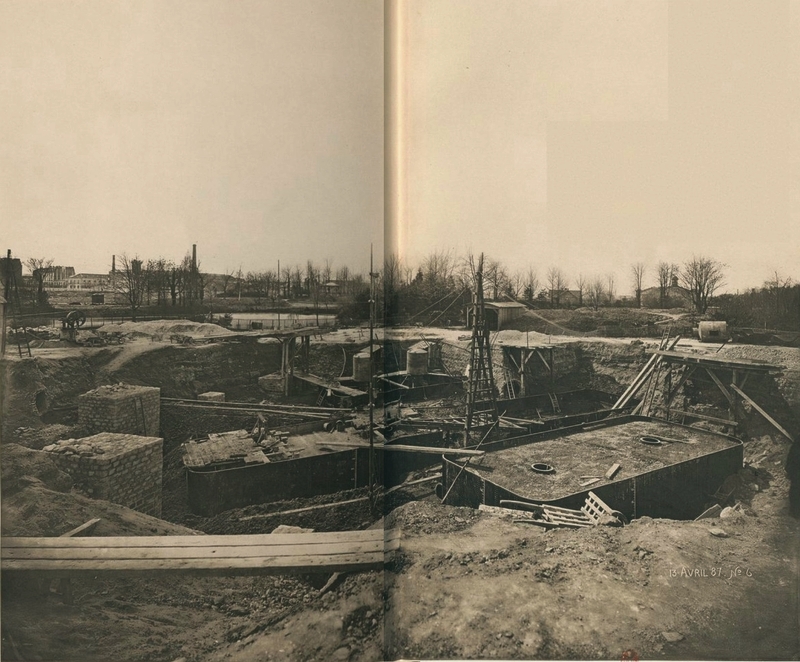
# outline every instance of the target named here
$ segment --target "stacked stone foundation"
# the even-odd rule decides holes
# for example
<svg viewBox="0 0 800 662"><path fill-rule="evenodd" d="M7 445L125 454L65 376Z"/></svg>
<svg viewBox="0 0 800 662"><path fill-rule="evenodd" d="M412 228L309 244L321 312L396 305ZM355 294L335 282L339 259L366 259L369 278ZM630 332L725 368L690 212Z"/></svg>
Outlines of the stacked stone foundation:
<svg viewBox="0 0 800 662"><path fill-rule="evenodd" d="M160 518L162 505L162 479L163 439L156 437L147 437L129 434L101 433L83 439L62 441L44 448L50 455L58 467L70 475L77 486L83 489L93 497L106 500Z"/></svg>
<svg viewBox="0 0 800 662"><path fill-rule="evenodd" d="M160 430L160 389L156 387L148 387L123 384L103 386L79 396L79 423L90 433L112 432L148 436L158 435Z"/></svg>

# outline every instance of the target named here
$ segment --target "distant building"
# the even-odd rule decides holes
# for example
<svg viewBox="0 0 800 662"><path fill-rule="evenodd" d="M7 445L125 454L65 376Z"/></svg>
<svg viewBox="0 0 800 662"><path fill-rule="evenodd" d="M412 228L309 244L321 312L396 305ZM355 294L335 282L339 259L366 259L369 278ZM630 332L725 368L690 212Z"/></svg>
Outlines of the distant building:
<svg viewBox="0 0 800 662"><path fill-rule="evenodd" d="M105 291L110 289L111 279L109 274L78 273L73 275L66 280L66 289L70 290L91 291Z"/></svg>
<svg viewBox="0 0 800 662"><path fill-rule="evenodd" d="M691 307L692 303L691 294L689 290L679 285L677 277L673 277L670 286L665 289L663 303L661 297L661 289L659 286L647 288L642 290L641 295L642 306L650 308L658 308L662 306L666 308L685 307Z"/></svg>
<svg viewBox="0 0 800 662"><path fill-rule="evenodd" d="M515 302L497 302L493 301L484 303L486 322L490 330L500 330L513 320L521 316L526 311L526 305ZM472 324L472 307L468 306L466 310L466 321L469 328Z"/></svg>
<svg viewBox="0 0 800 662"><path fill-rule="evenodd" d="M0 259L0 280L4 285L8 279L15 281L18 285L22 283L22 264L20 258L10 258L4 257Z"/></svg>
<svg viewBox="0 0 800 662"><path fill-rule="evenodd" d="M45 289L67 289L68 285L69 279L75 275L75 271L74 267L68 266L54 266L47 270L43 278Z"/></svg>

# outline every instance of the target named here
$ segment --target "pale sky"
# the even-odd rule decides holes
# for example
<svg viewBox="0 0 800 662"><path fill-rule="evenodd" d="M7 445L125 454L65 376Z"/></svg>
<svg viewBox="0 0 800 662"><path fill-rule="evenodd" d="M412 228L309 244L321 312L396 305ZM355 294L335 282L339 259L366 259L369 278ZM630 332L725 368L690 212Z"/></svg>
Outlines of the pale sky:
<svg viewBox="0 0 800 662"><path fill-rule="evenodd" d="M681 262L698 253L727 263L727 290L758 286L774 270L800 280L800 0L408 0L402 4L403 171L395 189L404 201L398 216L386 219L410 262L434 250L484 251L515 269L562 267L569 278L615 273L619 294L628 289L630 263L646 262L651 283L658 260ZM0 236L18 257L46 257L81 271L108 271L112 253L179 259L196 243L203 270L257 270L312 260L365 269L371 241L381 256L384 214L384 10L381 0L88 0L7 0L0 3Z"/></svg>
<svg viewBox="0 0 800 662"><path fill-rule="evenodd" d="M800 280L800 3L796 1L586 0L414 0L406 5L407 49L405 131L409 157L401 193L405 202L399 237L411 262L436 247L458 251L484 251L515 268L535 267L542 278L550 265L562 266L568 277L616 272L618 294L630 289L630 265L639 260L650 266L644 280L653 285L657 261L682 262L695 253L727 263L727 290L760 285L773 269Z"/></svg>
<svg viewBox="0 0 800 662"><path fill-rule="evenodd" d="M379 0L76 0L3 0L0 11L0 236L15 255L47 257L81 271L108 271L114 253L180 260L195 242L203 270L265 269L311 259L367 268L371 241L382 252L383 194L383 3Z"/></svg>

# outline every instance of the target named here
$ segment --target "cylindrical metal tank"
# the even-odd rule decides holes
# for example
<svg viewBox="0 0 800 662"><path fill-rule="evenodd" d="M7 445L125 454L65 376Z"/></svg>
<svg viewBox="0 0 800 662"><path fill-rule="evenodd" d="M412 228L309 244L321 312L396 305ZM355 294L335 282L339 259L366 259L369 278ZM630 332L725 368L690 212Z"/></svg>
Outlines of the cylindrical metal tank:
<svg viewBox="0 0 800 662"><path fill-rule="evenodd" d="M703 321L698 323L698 337L701 342L721 342L728 339L727 323L724 321Z"/></svg>
<svg viewBox="0 0 800 662"><path fill-rule="evenodd" d="M428 373L428 352L424 349L409 349L406 356L407 360L407 366L406 370L408 375L423 375Z"/></svg>
<svg viewBox="0 0 800 662"><path fill-rule="evenodd" d="M370 372L370 354L366 352L353 355L353 380L361 382L369 382L371 377Z"/></svg>

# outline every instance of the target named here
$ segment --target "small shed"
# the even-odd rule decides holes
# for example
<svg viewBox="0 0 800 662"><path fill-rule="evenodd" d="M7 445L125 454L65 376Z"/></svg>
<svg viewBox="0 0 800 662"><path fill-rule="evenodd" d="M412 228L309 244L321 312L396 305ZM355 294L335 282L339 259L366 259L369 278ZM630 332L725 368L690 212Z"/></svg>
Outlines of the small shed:
<svg viewBox="0 0 800 662"><path fill-rule="evenodd" d="M513 320L520 317L526 309L526 305L515 302L493 302L484 303L486 320L489 329L494 331L502 329ZM466 316L467 326L472 327L472 307L468 306Z"/></svg>

